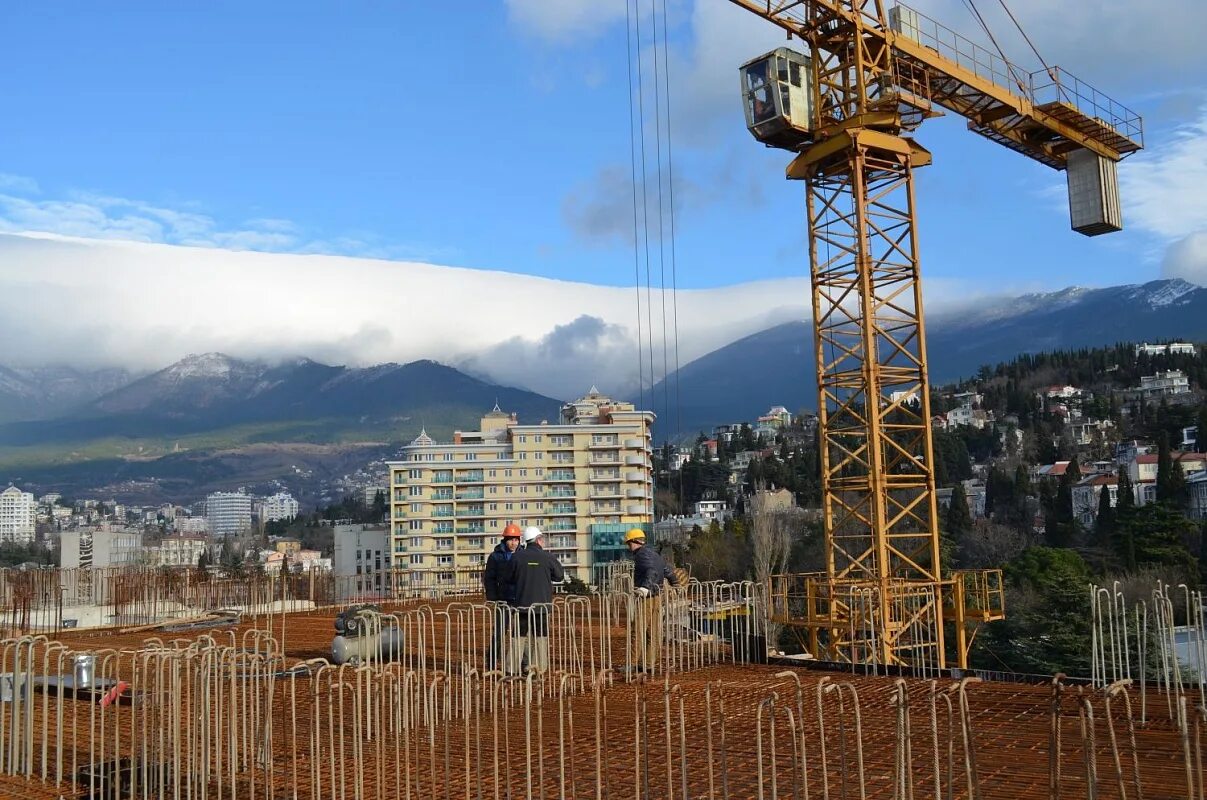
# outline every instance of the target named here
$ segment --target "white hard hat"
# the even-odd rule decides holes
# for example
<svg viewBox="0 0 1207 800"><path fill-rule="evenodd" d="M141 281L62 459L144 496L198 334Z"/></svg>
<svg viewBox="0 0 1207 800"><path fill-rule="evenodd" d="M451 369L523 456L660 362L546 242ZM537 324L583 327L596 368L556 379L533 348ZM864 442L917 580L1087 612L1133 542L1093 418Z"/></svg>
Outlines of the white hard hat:
<svg viewBox="0 0 1207 800"><path fill-rule="evenodd" d="M542 536L541 530L535 526L529 526L524 530L522 539L525 543L529 543Z"/></svg>

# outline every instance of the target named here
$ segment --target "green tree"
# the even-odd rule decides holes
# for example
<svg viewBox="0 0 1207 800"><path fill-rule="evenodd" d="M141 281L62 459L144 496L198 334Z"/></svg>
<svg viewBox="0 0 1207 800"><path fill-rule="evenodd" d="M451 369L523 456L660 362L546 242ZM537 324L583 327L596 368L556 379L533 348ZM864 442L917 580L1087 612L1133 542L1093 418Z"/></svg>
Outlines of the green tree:
<svg viewBox="0 0 1207 800"><path fill-rule="evenodd" d="M1092 577L1086 563L1075 551L1062 548L1029 547L1008 564L1005 571L1008 613L1005 620L987 626L974 653L976 664L988 668L1006 667L1019 672L1049 674L1061 671L1077 675L1088 674L1091 636L1088 585Z"/></svg>
<svg viewBox="0 0 1207 800"><path fill-rule="evenodd" d="M1152 503L1120 515L1117 521L1117 540L1123 540L1128 569L1147 566L1176 570L1188 584L1197 584L1199 579L1198 562L1190 548L1198 545L1199 527L1177 510L1162 503Z"/></svg>
<svg viewBox="0 0 1207 800"><path fill-rule="evenodd" d="M962 484L958 483L953 487L949 505L944 518L943 533L943 551L942 556L944 563L950 564L959 559L960 552L972 531L972 520L965 492Z"/></svg>
<svg viewBox="0 0 1207 800"><path fill-rule="evenodd" d="M1109 487L1103 485L1100 490L1098 508L1095 523L1095 540L1098 546L1105 548L1109 548L1113 539L1115 527L1115 509L1111 504Z"/></svg>
<svg viewBox="0 0 1207 800"><path fill-rule="evenodd" d="M1078 525L1073 515L1071 490L1073 485L1078 479L1079 473L1075 461L1071 461L1064 473L1059 478L1056 494L1050 503L1045 515L1046 542L1055 547L1071 547L1075 541L1078 531Z"/></svg>
<svg viewBox="0 0 1207 800"><path fill-rule="evenodd" d="M1185 478L1181 465L1173 460L1167 431L1161 431L1158 442L1158 463L1156 483L1156 497L1158 502L1165 503L1180 507L1186 504L1188 499Z"/></svg>
<svg viewBox="0 0 1207 800"><path fill-rule="evenodd" d="M1196 442L1196 448L1199 453L1207 453L1207 400L1199 406L1196 418L1197 433Z"/></svg>

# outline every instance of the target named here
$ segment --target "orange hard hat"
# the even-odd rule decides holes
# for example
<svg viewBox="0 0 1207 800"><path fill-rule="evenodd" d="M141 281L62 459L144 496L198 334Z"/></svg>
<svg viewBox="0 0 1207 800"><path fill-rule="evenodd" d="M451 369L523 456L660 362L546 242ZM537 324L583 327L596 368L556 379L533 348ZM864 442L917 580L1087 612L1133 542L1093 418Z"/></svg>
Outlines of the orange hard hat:
<svg viewBox="0 0 1207 800"><path fill-rule="evenodd" d="M510 523L505 527L502 535L504 539L513 538L517 539L521 537L521 531L519 527L513 523Z"/></svg>

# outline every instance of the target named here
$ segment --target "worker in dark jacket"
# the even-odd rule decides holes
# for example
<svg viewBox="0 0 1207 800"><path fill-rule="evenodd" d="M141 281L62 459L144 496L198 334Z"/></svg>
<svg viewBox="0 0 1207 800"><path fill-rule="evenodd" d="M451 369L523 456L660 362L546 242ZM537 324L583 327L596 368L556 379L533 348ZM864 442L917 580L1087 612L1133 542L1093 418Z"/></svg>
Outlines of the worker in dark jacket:
<svg viewBox="0 0 1207 800"><path fill-rule="evenodd" d="M639 662L639 668L645 672L652 672L660 662L663 635L661 594L664 582L669 582L671 586L679 586L679 579L662 558L653 548L646 546L644 530L635 527L626 533L624 540L634 560L634 589L636 608L633 617L637 627L636 633L637 651L635 660Z"/></svg>
<svg viewBox="0 0 1207 800"><path fill-rule="evenodd" d="M508 524L503 531L502 539L488 558L483 575L485 598L489 602L510 604L514 598L514 585L512 581L510 566L519 548L521 533L519 527L514 524ZM500 669L504 662L503 654L509 621L509 611L507 606L499 605L494 608L494 629L488 659L490 669Z"/></svg>
<svg viewBox="0 0 1207 800"><path fill-rule="evenodd" d="M525 547L510 563L510 573L514 588L513 604L519 617L513 632L511 671L518 673L525 662L542 673L549 669L549 608L553 600L553 585L564 580L564 570L560 562L543 548L543 535L539 528L533 526L525 529L523 536Z"/></svg>

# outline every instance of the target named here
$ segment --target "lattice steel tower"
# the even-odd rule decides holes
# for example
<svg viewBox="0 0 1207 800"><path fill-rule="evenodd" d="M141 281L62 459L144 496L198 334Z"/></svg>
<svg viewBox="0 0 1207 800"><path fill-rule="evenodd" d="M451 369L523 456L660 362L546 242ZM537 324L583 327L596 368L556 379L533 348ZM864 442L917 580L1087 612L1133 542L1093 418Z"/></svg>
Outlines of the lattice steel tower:
<svg viewBox="0 0 1207 800"><path fill-rule="evenodd" d="M978 624L1003 616L1000 570L946 574L941 561L914 193L914 170L931 163L930 153L906 134L943 109L966 117L969 129L1058 170L1067 170L1073 228L1090 236L1122 228L1114 163L1142 147L1141 118L1054 66L1031 74L902 5L888 9L880 0L730 0L781 27L803 43L804 54L782 47L741 67L747 126L762 143L796 152L786 176L806 181L827 565L826 573L772 577L772 619L795 630L812 653L832 661L946 667L945 627L954 633L956 662L963 668Z"/></svg>

